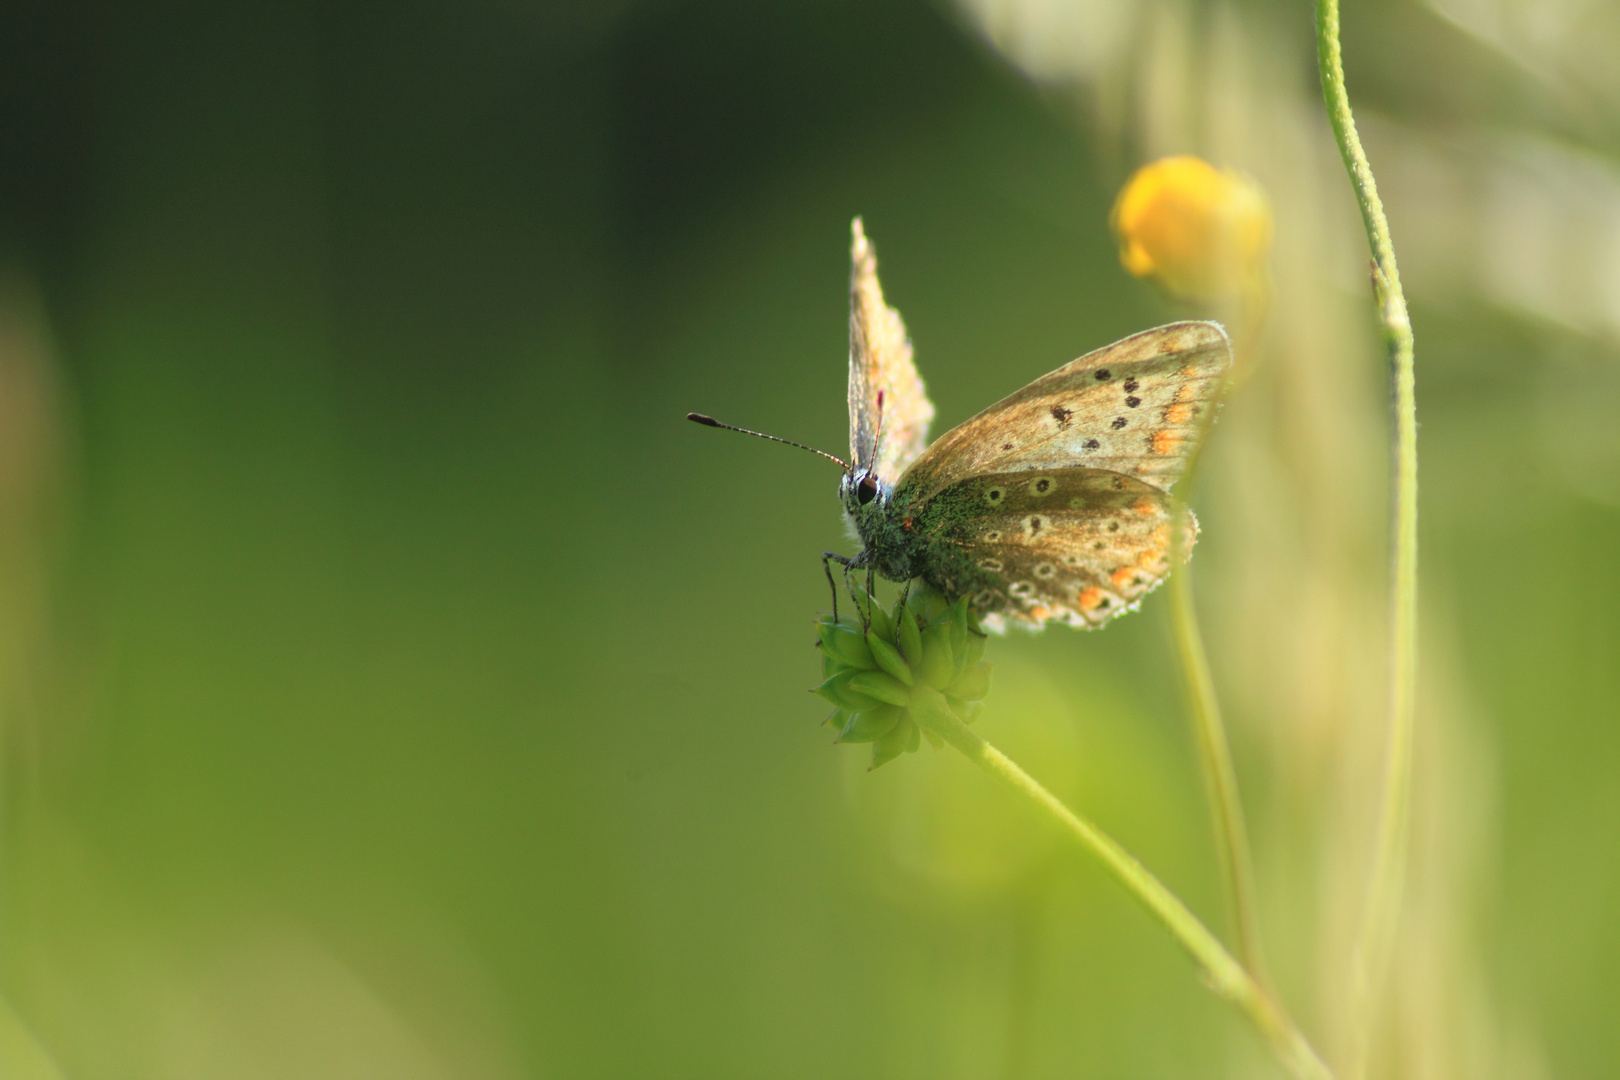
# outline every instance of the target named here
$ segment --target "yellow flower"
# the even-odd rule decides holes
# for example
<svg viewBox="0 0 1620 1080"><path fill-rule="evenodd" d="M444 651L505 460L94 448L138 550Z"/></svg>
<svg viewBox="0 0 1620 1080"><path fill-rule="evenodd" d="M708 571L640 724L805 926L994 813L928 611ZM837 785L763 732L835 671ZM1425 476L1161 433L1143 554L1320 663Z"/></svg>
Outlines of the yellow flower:
<svg viewBox="0 0 1620 1080"><path fill-rule="evenodd" d="M1135 276L1150 279L1171 295L1181 300L1206 302L1250 293L1263 281L1265 260L1272 241L1272 216L1259 186L1232 170L1221 170L1194 156L1174 156L1141 167L1119 193L1109 219L1119 241L1121 264Z"/></svg>

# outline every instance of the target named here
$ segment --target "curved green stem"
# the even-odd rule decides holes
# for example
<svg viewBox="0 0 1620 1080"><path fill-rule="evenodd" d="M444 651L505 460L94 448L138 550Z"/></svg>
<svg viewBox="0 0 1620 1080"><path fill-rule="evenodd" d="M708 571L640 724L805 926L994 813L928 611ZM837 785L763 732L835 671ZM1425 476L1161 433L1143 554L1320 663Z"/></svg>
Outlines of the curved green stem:
<svg viewBox="0 0 1620 1080"><path fill-rule="evenodd" d="M1267 983L1257 916L1253 867L1238 785L1213 680L1194 607L1189 566L1183 565L1170 577L1172 627L1185 674L1197 743L1208 794L1217 849L1239 953L1247 969L1263 984Z"/></svg>
<svg viewBox="0 0 1620 1080"><path fill-rule="evenodd" d="M1417 462L1413 336L1389 230L1372 171L1360 143L1346 93L1339 36L1338 0L1318 0L1316 11L1319 67L1328 116L1355 191L1374 260L1373 283L1391 368L1394 415L1394 503L1392 519L1391 630L1389 712L1380 824L1369 895L1357 952L1352 990L1356 1029L1351 1076L1360 1076L1365 1060L1373 992L1382 978L1391 947L1403 889L1407 847L1414 731L1417 627Z"/></svg>
<svg viewBox="0 0 1620 1080"><path fill-rule="evenodd" d="M1244 1012L1266 1040L1278 1059L1296 1080L1332 1080L1332 1074L1275 999L1172 892L1112 838L1072 810L1006 756L975 733L951 712L942 696L922 685L913 690L912 713L970 760L1044 812L1092 854L1167 929L1200 966L1210 987Z"/></svg>

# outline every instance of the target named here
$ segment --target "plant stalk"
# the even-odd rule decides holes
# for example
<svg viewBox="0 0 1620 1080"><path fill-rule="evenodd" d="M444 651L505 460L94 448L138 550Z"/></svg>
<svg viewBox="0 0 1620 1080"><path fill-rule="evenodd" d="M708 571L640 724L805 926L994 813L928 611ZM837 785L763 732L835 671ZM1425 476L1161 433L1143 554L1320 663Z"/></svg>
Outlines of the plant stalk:
<svg viewBox="0 0 1620 1080"><path fill-rule="evenodd" d="M941 695L921 685L913 690L913 713L971 761L1043 811L1092 854L1164 926L1201 967L1208 985L1219 995L1236 1005L1252 1022L1294 1080L1332 1080L1332 1074L1275 999L1171 891L1111 837L1071 809L1006 756L975 733L950 711Z"/></svg>
<svg viewBox="0 0 1620 1080"><path fill-rule="evenodd" d="M1208 796L1217 850L1239 954L1246 968L1264 986L1268 986L1258 922L1253 866L1236 774L1213 680L1196 615L1189 566L1183 564L1170 578L1172 628L1184 671L1197 744Z"/></svg>
<svg viewBox="0 0 1620 1080"><path fill-rule="evenodd" d="M1389 229L1372 171L1360 142L1345 87L1339 31L1339 0L1317 0L1316 14L1319 69L1327 114L1357 198L1373 258L1373 287L1390 362L1395 423L1392 531L1390 674L1387 738L1377 845L1353 974L1352 1006L1355 1011L1351 1077L1362 1075L1371 1028L1371 1001L1385 975L1400 910L1408 845L1415 715L1418 580L1417 489L1418 474L1413 335Z"/></svg>

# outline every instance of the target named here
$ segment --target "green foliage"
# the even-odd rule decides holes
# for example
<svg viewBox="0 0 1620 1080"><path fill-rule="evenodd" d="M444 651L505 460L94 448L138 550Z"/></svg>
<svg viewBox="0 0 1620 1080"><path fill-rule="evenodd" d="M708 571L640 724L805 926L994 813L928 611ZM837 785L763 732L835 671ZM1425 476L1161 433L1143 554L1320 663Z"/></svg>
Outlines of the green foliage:
<svg viewBox="0 0 1620 1080"><path fill-rule="evenodd" d="M952 605L928 586L918 585L909 590L887 611L863 590L856 589L857 615L823 616L816 621L824 680L814 691L836 706L827 723L839 731L837 742L873 743L872 768L919 748L925 735L937 749L942 743L920 714L941 701L964 723L973 722L989 689L990 664L982 660L986 636L970 613L965 598Z"/></svg>

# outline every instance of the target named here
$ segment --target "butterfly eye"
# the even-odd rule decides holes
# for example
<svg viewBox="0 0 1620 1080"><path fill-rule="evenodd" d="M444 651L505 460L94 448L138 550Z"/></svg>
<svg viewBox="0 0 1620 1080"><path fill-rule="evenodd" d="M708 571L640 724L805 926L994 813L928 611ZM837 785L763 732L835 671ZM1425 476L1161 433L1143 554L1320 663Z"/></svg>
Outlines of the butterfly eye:
<svg viewBox="0 0 1620 1080"><path fill-rule="evenodd" d="M865 505L871 502L876 495L878 490L876 479L869 474L862 477L858 484L857 491L857 500L860 505Z"/></svg>

